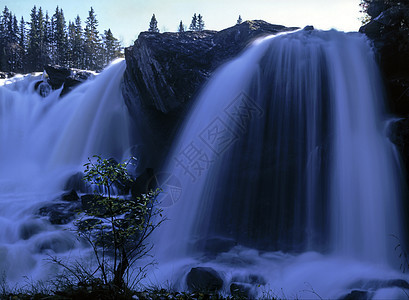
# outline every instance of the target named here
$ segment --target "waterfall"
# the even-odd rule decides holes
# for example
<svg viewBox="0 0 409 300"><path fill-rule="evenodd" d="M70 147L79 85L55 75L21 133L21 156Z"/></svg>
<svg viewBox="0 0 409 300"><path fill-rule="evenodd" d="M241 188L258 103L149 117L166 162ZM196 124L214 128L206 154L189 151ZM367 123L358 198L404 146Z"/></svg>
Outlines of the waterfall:
<svg viewBox="0 0 409 300"><path fill-rule="evenodd" d="M339 285L344 288L358 278L387 277L388 271L373 271L375 267L398 269L395 235L402 237L400 209L401 188L399 160L395 149L384 132L388 117L385 111L382 84L369 41L361 34L302 30L297 32L262 39L256 42L238 57L218 70L204 89L188 117L170 154L165 172L178 179L181 195L176 195L171 206L164 208L164 213L170 221L158 231L154 240L162 269L155 276L164 280L181 277L193 266L210 265L230 278L237 272L248 274L257 270L276 288L296 292L298 282L313 282L321 288L322 297L335 297ZM337 275L329 274L324 268L336 269Z"/></svg>
<svg viewBox="0 0 409 300"><path fill-rule="evenodd" d="M119 161L123 159L122 155L131 146L128 117L128 112L123 100L120 87L122 76L126 66L123 60L110 67L95 78L80 85L64 96L58 97L62 89L53 91L44 99L34 90L35 84L43 78L36 76L29 76L18 78L13 82L0 87L0 268L0 276L6 275L9 281L23 281L22 276L28 276L34 280L44 279L49 274L55 274L55 265L46 261L49 256L67 254L73 259L79 258L72 252L80 246L76 240L74 234L64 230L67 226L50 224L47 219L39 214L40 209L58 200L69 177L83 169L83 165L89 156L98 155L115 158Z"/></svg>

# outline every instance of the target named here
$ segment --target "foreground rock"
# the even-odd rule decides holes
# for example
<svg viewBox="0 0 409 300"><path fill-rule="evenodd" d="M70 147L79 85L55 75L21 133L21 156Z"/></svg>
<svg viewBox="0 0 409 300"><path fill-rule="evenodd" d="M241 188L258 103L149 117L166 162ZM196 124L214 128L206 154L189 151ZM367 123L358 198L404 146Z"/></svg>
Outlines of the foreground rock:
<svg viewBox="0 0 409 300"><path fill-rule="evenodd" d="M187 275L186 280L187 285L190 291L216 291L220 290L223 286L223 281L221 277L214 269L207 267L198 267L196 268L192 268Z"/></svg>

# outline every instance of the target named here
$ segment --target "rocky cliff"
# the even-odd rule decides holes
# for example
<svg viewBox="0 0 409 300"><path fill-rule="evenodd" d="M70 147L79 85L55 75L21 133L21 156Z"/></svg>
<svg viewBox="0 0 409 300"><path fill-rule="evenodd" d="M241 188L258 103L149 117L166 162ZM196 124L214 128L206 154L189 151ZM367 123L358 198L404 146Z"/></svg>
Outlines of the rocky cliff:
<svg viewBox="0 0 409 300"><path fill-rule="evenodd" d="M298 28L290 28L279 25L273 25L263 21L247 21L241 24L219 31L188 32L178 33L155 33L145 32L141 33L133 45L125 50L125 57L127 66L124 77L123 94L128 107L144 136L142 140L149 141L150 145L143 145L151 149L150 156L159 157L151 152L155 150L166 154L166 149L186 111L201 88L217 67L236 56L253 41L260 37L294 30Z"/></svg>
<svg viewBox="0 0 409 300"><path fill-rule="evenodd" d="M289 28L279 25L273 25L263 21L247 21L241 24L218 32L214 31L171 33L156 33L144 32L140 34L133 46L126 49L125 54L127 67L124 79L124 93L129 108L135 107L135 101L140 101L143 107L153 108L165 114L180 109L183 104L191 99L216 68L226 61L234 57L255 39L261 36L274 34L297 29Z"/></svg>
<svg viewBox="0 0 409 300"><path fill-rule="evenodd" d="M360 32L366 34L373 42L384 81L385 85L389 108L394 115L402 118L393 124L391 130L391 139L397 146L399 150L407 172L409 171L409 4L404 2L373 1L369 5L367 12L371 21L360 28Z"/></svg>

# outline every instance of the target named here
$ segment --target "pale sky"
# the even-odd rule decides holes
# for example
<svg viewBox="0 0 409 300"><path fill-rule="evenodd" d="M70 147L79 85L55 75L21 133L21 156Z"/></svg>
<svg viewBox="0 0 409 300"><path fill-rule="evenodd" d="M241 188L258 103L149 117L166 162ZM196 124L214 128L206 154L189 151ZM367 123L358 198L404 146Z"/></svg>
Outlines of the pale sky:
<svg viewBox="0 0 409 300"><path fill-rule="evenodd" d="M6 5L19 19L23 16L28 22L30 12L33 6L41 7L51 15L53 14L57 5L63 10L68 25L68 20L73 21L78 13L82 21L83 27L91 5L94 9L99 23L99 28L100 33L109 28L117 38L121 40L124 46L130 46L142 30L146 31L153 13L155 13L160 31L176 31L181 20L188 27L194 13L202 14L205 24L205 29L220 30L235 25L237 19L240 14L243 20L250 20L261 19L273 24L303 27L310 24L319 29L329 29L333 28L343 31L358 31L360 25L359 0L253 0L249 1L235 0L116 0L101 0L1 0L1 12Z"/></svg>

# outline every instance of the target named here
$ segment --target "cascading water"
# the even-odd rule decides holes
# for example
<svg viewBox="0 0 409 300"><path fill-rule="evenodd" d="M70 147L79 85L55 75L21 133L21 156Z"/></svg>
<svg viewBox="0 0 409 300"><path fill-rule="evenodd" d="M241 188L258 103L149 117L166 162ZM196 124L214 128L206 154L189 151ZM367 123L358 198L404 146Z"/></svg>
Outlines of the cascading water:
<svg viewBox="0 0 409 300"><path fill-rule="evenodd" d="M34 280L45 279L57 266L44 260L56 254L70 256L72 260L79 258L73 251L81 246L77 243L74 235L64 230L64 225L51 225L46 218L39 215L39 209L57 200L61 194L68 178L75 173L83 170L82 164L92 155L100 155L104 157L113 157L119 160L131 144L129 132L128 112L123 100L120 86L126 62L122 61L111 66L93 80L86 82L63 97L59 97L60 90L54 91L43 99L34 89L35 84L42 78L28 77L0 87L0 258L0 274L5 276L8 281L23 281L22 276L28 276Z"/></svg>
<svg viewBox="0 0 409 300"><path fill-rule="evenodd" d="M229 291L229 283L237 281L244 284L254 283L250 278L265 277L258 283L279 297L313 297L315 292L323 298L340 297L350 289L363 287L354 283L403 277L393 270L399 254L394 251L397 242L390 235L402 236L399 207L401 194L399 159L384 130L386 121L380 77L369 43L363 35L304 30L258 41L240 56L219 70L206 87L187 120L169 158L167 171L182 184L166 188L173 198L173 205L164 210L169 221L156 233L155 242L160 271L150 275L160 282L171 281L179 288L186 288L183 277L193 266L211 266L225 276L224 291ZM393 291L388 297L405 296L399 291ZM384 291L373 289L378 297L385 296ZM262 296L260 289L254 288L253 295ZM181 188L182 195L173 192Z"/></svg>

